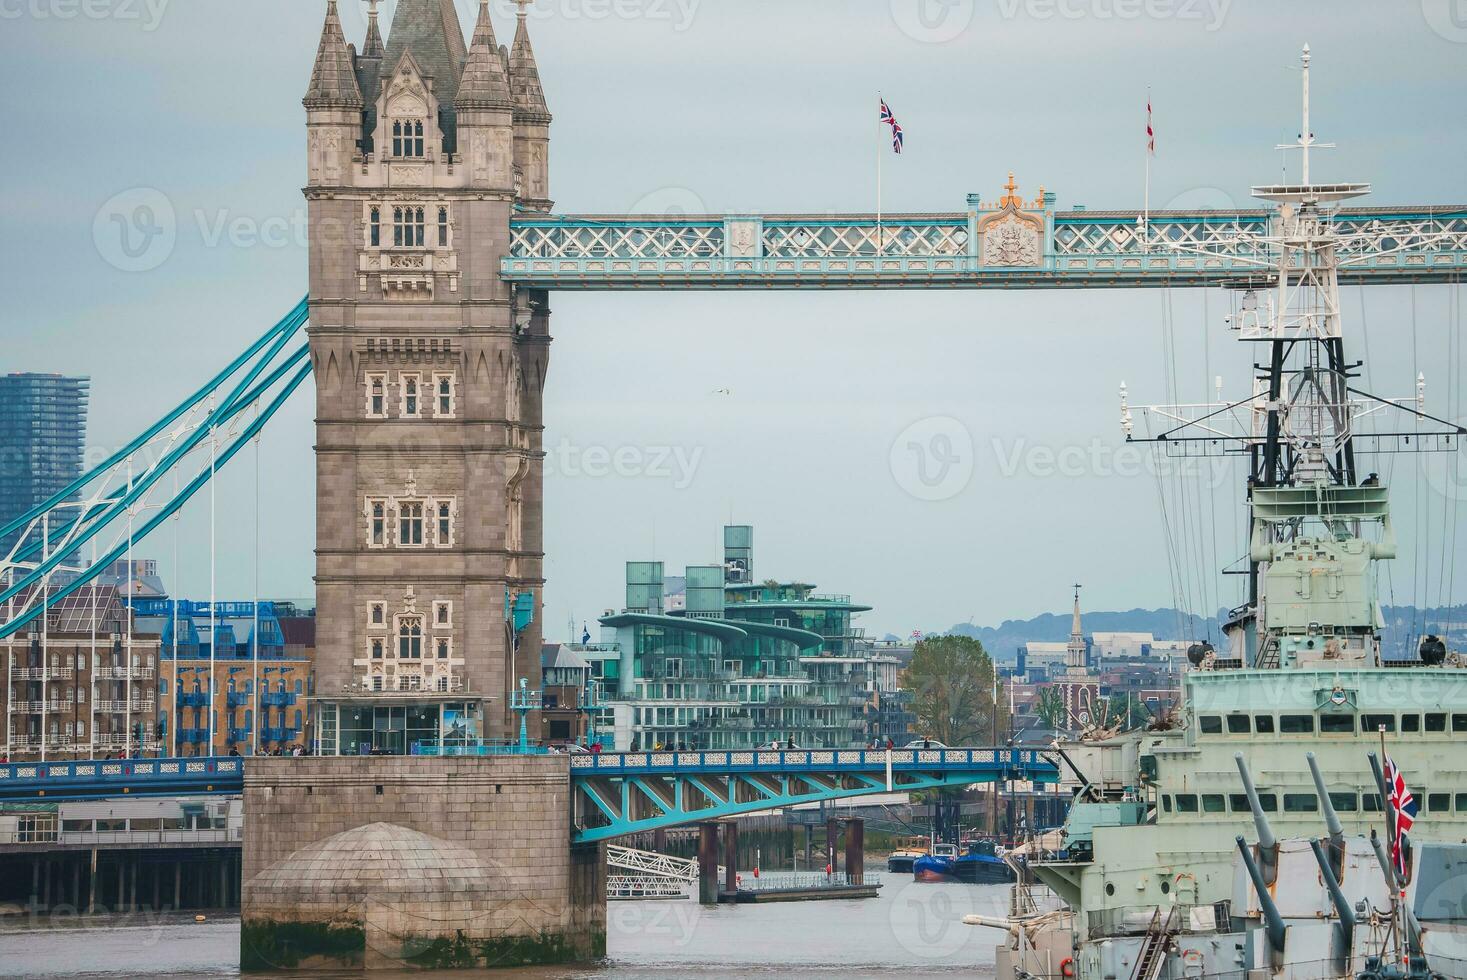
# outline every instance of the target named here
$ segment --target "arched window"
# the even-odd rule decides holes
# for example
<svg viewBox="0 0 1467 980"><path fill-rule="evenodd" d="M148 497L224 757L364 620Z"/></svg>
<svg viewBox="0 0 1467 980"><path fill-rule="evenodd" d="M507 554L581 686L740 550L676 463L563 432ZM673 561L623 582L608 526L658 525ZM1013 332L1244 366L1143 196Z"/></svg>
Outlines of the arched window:
<svg viewBox="0 0 1467 980"><path fill-rule="evenodd" d="M438 209L438 245L443 248L447 248L449 244L449 231L448 210L445 206Z"/></svg>
<svg viewBox="0 0 1467 980"><path fill-rule="evenodd" d="M392 152L395 157L421 158L425 155L424 124L422 120L394 120L392 128Z"/></svg>
<svg viewBox="0 0 1467 980"><path fill-rule="evenodd" d="M406 660L420 660L422 656L422 645L423 623L421 617L403 617L399 624L399 639L398 658Z"/></svg>
<svg viewBox="0 0 1467 980"><path fill-rule="evenodd" d="M381 243L381 208L375 206L370 209L369 238L371 247L379 247Z"/></svg>
<svg viewBox="0 0 1467 980"><path fill-rule="evenodd" d="M404 219L404 209L399 206L393 208L394 234L394 246L401 247L404 245L404 237L406 233L406 223Z"/></svg>
<svg viewBox="0 0 1467 980"><path fill-rule="evenodd" d="M384 652L384 643L382 639L373 639L371 647L371 657L375 660L379 660L383 658Z"/></svg>

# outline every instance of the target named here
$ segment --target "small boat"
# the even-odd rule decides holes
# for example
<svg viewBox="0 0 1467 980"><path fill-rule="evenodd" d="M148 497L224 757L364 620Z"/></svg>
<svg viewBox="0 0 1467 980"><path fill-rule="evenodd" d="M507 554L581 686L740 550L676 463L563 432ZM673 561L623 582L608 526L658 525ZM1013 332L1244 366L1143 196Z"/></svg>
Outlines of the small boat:
<svg viewBox="0 0 1467 980"><path fill-rule="evenodd" d="M948 882L958 882L955 865L960 853L957 845L948 843L934 844L931 853L918 858L913 865L914 881L933 883Z"/></svg>
<svg viewBox="0 0 1467 980"><path fill-rule="evenodd" d="M927 839L922 837L914 837L898 842L897 848L888 856L887 867L889 873L908 874L913 873L913 866L916 861L929 853L929 849Z"/></svg>
<svg viewBox="0 0 1467 980"><path fill-rule="evenodd" d="M999 854L997 844L990 840L979 840L970 845L967 851L953 862L953 867L957 880L972 884L999 884L1016 882L1016 877L1012 869Z"/></svg>

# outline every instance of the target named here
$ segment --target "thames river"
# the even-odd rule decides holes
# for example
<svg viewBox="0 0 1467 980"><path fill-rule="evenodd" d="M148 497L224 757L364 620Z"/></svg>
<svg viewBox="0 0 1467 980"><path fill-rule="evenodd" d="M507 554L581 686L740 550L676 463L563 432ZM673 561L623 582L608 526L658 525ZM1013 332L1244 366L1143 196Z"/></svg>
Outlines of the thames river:
<svg viewBox="0 0 1467 980"><path fill-rule="evenodd" d="M900 971L904 977L991 976L994 946L1001 933L960 924L967 913L1006 914L1008 886L917 884L905 876L882 875L885 885L877 899L703 907L691 901L612 902L608 910L608 962L600 966L503 971L499 975L518 980L550 980L609 977L630 980L700 977L712 978L778 974L782 977L887 976ZM238 918L230 917L194 922L191 916L143 916L83 923L79 920L0 920L0 976L68 978L145 977L209 978L238 976ZM372 978L421 977L422 973L372 973Z"/></svg>

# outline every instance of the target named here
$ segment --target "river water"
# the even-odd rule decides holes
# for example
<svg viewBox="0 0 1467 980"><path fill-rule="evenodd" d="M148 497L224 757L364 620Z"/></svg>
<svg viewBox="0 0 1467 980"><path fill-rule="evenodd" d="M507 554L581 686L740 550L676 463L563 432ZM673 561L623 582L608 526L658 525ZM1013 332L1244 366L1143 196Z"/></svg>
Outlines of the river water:
<svg viewBox="0 0 1467 980"><path fill-rule="evenodd" d="M782 978L878 977L900 973L906 978L992 975L993 945L1003 937L995 931L960 924L963 914L1005 915L1008 887L913 883L905 876L883 875L885 885L876 899L702 907L691 901L612 902L608 910L608 962L600 966L504 971L494 974L514 980L575 980L597 978L636 980L777 976ZM93 978L138 977L209 978L238 976L238 918L211 919L199 925L187 916L140 915L115 920L0 920L0 977ZM374 980L424 975L373 973Z"/></svg>

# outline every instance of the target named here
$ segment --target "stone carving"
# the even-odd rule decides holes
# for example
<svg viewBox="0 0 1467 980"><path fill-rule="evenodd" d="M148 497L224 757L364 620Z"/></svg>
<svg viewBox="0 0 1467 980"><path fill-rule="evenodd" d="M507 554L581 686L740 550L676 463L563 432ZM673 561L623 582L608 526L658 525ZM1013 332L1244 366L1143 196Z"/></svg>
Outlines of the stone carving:
<svg viewBox="0 0 1467 980"><path fill-rule="evenodd" d="M1040 246L1040 234L1033 225L1016 217L1009 217L989 225L984 231L983 242L983 264L997 266L1033 266L1039 264Z"/></svg>
<svg viewBox="0 0 1467 980"><path fill-rule="evenodd" d="M473 138L472 152L473 166L473 180L478 181L487 181L491 176L490 163L489 138L487 133L477 131Z"/></svg>
<svg viewBox="0 0 1467 980"><path fill-rule="evenodd" d="M412 165L392 164L389 170L389 179L393 185L421 185L427 183L428 169L425 165Z"/></svg>
<svg viewBox="0 0 1467 980"><path fill-rule="evenodd" d="M758 255L758 232L756 223L748 221L730 222L729 229L729 241L731 254L737 257L753 257Z"/></svg>
<svg viewBox="0 0 1467 980"><path fill-rule="evenodd" d="M320 132L315 129L309 130L308 139L309 180L312 185L321 184L322 174L321 145Z"/></svg>

